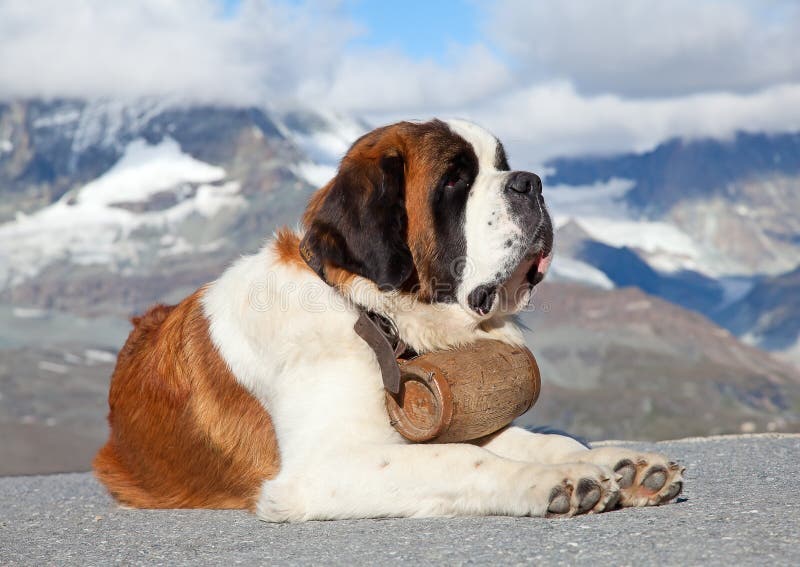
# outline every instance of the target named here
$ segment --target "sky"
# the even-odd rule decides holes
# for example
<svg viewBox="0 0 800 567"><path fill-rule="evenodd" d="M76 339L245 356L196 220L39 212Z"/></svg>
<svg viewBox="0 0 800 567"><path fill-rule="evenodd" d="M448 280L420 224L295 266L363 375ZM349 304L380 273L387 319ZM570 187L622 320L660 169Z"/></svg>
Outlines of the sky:
<svg viewBox="0 0 800 567"><path fill-rule="evenodd" d="M310 106L361 117L375 125L399 119L458 117L474 120L499 135L514 156L528 166L556 155L648 150L668 137L729 137L738 130L777 132L800 129L800 3L790 0L604 0L566 2L553 0L438 1L324 0L0 0L0 99L39 96L111 97L170 96L196 101L241 105L266 105L275 109Z"/></svg>
<svg viewBox="0 0 800 567"><path fill-rule="evenodd" d="M359 48L380 48L386 46L395 47L411 58L420 59L430 58L443 63L449 45L474 43L479 36L479 16L476 2L460 0L438 1L423 0L385 1L351 0L343 4L346 14L362 27L362 32L349 46ZM238 0L228 3L232 5L238 4Z"/></svg>

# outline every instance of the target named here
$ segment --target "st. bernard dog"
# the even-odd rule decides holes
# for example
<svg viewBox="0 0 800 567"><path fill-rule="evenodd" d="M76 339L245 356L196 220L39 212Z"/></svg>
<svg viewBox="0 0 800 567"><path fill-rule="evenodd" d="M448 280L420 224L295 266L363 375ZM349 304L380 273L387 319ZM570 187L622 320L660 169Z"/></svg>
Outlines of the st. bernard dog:
<svg viewBox="0 0 800 567"><path fill-rule="evenodd" d="M524 516L568 516L628 506L658 505L676 498L682 487L682 468L661 455L616 448L588 449L567 436L533 433L513 426L471 444L411 444L397 433L387 417L381 372L373 350L354 332L354 323L365 309L391 320L404 343L419 353L463 345L484 337L521 345L524 339L512 316L524 307L549 265L554 238L538 175L510 169L502 144L491 134L468 121L434 121L419 123L403 122L374 130L357 140L341 161L336 177L312 196L298 232L282 228L257 254L239 259L214 282L204 286L176 306L157 305L133 321L134 327L118 358L110 389L110 438L94 460L96 475L121 504L145 508L244 508L269 521L410 516L501 515Z"/></svg>

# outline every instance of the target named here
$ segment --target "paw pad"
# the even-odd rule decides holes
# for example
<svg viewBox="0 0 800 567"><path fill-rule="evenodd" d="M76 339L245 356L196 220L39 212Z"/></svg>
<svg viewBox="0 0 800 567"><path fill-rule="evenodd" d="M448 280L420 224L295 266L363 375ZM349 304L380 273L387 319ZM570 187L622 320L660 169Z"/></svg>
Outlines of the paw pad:
<svg viewBox="0 0 800 567"><path fill-rule="evenodd" d="M665 485L667 478L667 470L659 466L653 466L645 477L642 483L646 488L654 492L659 491Z"/></svg>
<svg viewBox="0 0 800 567"><path fill-rule="evenodd" d="M571 488L568 484L563 486L555 487L551 492L548 509L548 513L558 515L567 514L570 510Z"/></svg>
<svg viewBox="0 0 800 567"><path fill-rule="evenodd" d="M632 485L636 475L636 468L633 462L627 458L618 462L614 469L614 470L621 478L617 481L620 488L627 488Z"/></svg>
<svg viewBox="0 0 800 567"><path fill-rule="evenodd" d="M584 513L593 508L597 504L601 497L602 493L601 487L598 483L590 479L584 478L579 481L577 491L576 493L579 501L578 508L578 513Z"/></svg>

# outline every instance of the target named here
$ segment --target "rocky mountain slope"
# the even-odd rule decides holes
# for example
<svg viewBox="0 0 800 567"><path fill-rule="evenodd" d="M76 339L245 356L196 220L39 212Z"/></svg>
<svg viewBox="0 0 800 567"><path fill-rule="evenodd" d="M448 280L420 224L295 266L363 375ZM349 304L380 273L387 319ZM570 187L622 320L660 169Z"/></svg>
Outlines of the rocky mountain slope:
<svg viewBox="0 0 800 567"><path fill-rule="evenodd" d="M701 315L681 308L633 288L606 291L573 284L544 284L535 294L532 311L523 314L522 321L530 329L525 338L538 359L544 379L541 400L523 420L526 424L547 423L591 438L652 439L754 431L796 431L800 426L800 375L795 367L743 342Z"/></svg>
<svg viewBox="0 0 800 567"><path fill-rule="evenodd" d="M739 300L729 305L718 314L717 318L722 324L763 348L770 350L786 352L800 361L800 267L792 272L762 279L754 286L750 292Z"/></svg>

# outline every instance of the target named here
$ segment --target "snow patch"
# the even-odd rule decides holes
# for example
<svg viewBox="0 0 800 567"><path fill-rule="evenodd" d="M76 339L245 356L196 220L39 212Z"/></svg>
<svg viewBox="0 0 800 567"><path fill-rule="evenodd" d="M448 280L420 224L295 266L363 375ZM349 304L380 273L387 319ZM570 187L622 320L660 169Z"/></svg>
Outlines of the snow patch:
<svg viewBox="0 0 800 567"><path fill-rule="evenodd" d="M75 125L72 146L72 151L75 156L79 155L86 149L94 146L109 147L123 149L121 140L125 140L130 133L141 131L150 120L171 106L177 101L172 101L167 98L144 98L126 101L109 99L101 99L90 102L84 106Z"/></svg>
<svg viewBox="0 0 800 567"><path fill-rule="evenodd" d="M148 146L141 141L132 142L126 149L122 159L107 172L74 193L30 215L19 213L14 221L0 225L0 289L18 284L37 275L47 266L59 261L66 261L80 265L105 265L111 271L122 271L139 262L143 244L130 236L134 230L145 227L174 232L178 225L194 214L209 219L225 208L237 208L247 205L237 182L229 182L219 186L206 184L226 176L223 169L197 160L182 152L174 140L166 139L156 146ZM165 210L137 213L111 205L125 201L143 201L157 192L186 183L201 183L194 195Z"/></svg>
<svg viewBox="0 0 800 567"><path fill-rule="evenodd" d="M44 361L38 361L38 369L59 374L66 374L70 369L66 366L61 364Z"/></svg>
<svg viewBox="0 0 800 567"><path fill-rule="evenodd" d="M337 167L330 165L318 164L311 162L304 162L294 166L291 168L294 173L305 180L311 185L317 188L321 188L336 175Z"/></svg>
<svg viewBox="0 0 800 567"><path fill-rule="evenodd" d="M155 226L165 223L170 224L177 224L195 213L205 218L211 218L217 215L222 209L242 207L246 205L246 199L238 194L240 190L240 184L234 180L219 186L201 185L193 198L184 200L164 211L142 215L143 223Z"/></svg>
<svg viewBox="0 0 800 567"><path fill-rule="evenodd" d="M61 258L68 259L79 264L101 263L108 260L115 242L123 241L135 224L134 215L128 211L115 209L92 203L81 206L69 206L62 200L31 215L18 215L16 220L0 226L0 287L5 279L7 284L16 284L39 273L45 266Z"/></svg>
<svg viewBox="0 0 800 567"><path fill-rule="evenodd" d="M325 128L316 130L309 134L297 132L283 127L284 134L292 140L310 159L312 164L323 166L330 166L335 168L355 140L366 132L362 123L337 113L318 109L315 114L325 122Z"/></svg>
<svg viewBox="0 0 800 567"><path fill-rule="evenodd" d="M739 341L740 340L746 344L751 346L758 347L758 344L761 338L751 331L739 336Z"/></svg>
<svg viewBox="0 0 800 567"><path fill-rule="evenodd" d="M335 176L340 161L356 139L365 133L365 125L358 121L334 112L323 110L315 110L316 117L325 124L321 127L317 126L312 132L308 133L290 129L286 125L278 123L279 130L288 138L307 156L308 160L292 166L291 171L314 187L322 187Z"/></svg>
<svg viewBox="0 0 800 567"><path fill-rule="evenodd" d="M63 355L64 361L70 364L76 365L82 363L83 359L76 355L69 352L64 352Z"/></svg>
<svg viewBox="0 0 800 567"><path fill-rule="evenodd" d="M158 252L159 257L165 257L174 256L191 253L194 248L187 240L181 237L177 237L167 246L162 247Z"/></svg>
<svg viewBox="0 0 800 567"><path fill-rule="evenodd" d="M626 219L632 216L623 199L626 193L634 187L635 183L628 179L613 178L606 182L600 182L590 185L575 186L563 185L557 185L545 188L545 196L548 208L553 215L556 226L561 226L573 218L588 217L597 217L619 219Z"/></svg>
<svg viewBox="0 0 800 567"><path fill-rule="evenodd" d="M46 310L37 308L33 308L14 307L12 310L12 314L15 318L24 319L41 319L45 318L49 314Z"/></svg>
<svg viewBox="0 0 800 567"><path fill-rule="evenodd" d="M32 124L35 129L57 127L76 122L81 118L81 111L74 109L67 109L65 110L61 110L52 114L43 116L35 119Z"/></svg>
<svg viewBox="0 0 800 567"><path fill-rule="evenodd" d="M14 147L12 142L8 139L2 139L4 140L0 140L0 154L5 153L10 153L12 152Z"/></svg>
<svg viewBox="0 0 800 567"><path fill-rule="evenodd" d="M693 270L715 278L729 271L714 249L699 242L672 223L642 219L639 213L630 209L623 198L634 187L634 182L628 179L613 178L606 182L580 186L558 185L545 188L545 195L556 229L572 221L582 228L592 239L616 247L628 247L636 250L651 267L662 272L673 273L683 270Z"/></svg>
<svg viewBox="0 0 800 567"><path fill-rule="evenodd" d="M112 363L116 361L116 355L110 352L101 350L93 349L88 349L84 351L84 357L88 363Z"/></svg>
<svg viewBox="0 0 800 567"><path fill-rule="evenodd" d="M628 247L642 251L645 258L655 269L672 272L684 269L698 270L701 252L690 236L669 223L636 220L636 214L629 209L624 200L625 195L634 187L634 181L627 179L613 178L608 181L581 186L558 185L546 189L546 199L557 229L571 221L575 222L594 240L616 247Z"/></svg>
<svg viewBox="0 0 800 567"><path fill-rule="evenodd" d="M170 138L165 138L160 144L152 146L140 139L133 141L126 147L124 155L114 166L101 176L83 187L78 193L77 201L82 204L92 204L107 205L117 203L147 201L152 195L184 183L207 183L221 180L225 175L224 169L204 163L182 152L177 142Z"/></svg>
<svg viewBox="0 0 800 567"><path fill-rule="evenodd" d="M557 280L569 281L587 284L594 287L609 290L614 288L613 282L600 270L584 262L572 258L555 255L549 274Z"/></svg>
<svg viewBox="0 0 800 567"><path fill-rule="evenodd" d="M624 220L618 220L602 217L583 217L575 221L594 239L616 247L628 247L642 250L647 253L654 267L670 272L685 268L697 269L696 264L701 253L691 237L673 225L663 222Z"/></svg>

